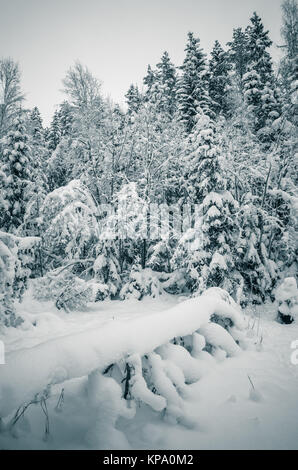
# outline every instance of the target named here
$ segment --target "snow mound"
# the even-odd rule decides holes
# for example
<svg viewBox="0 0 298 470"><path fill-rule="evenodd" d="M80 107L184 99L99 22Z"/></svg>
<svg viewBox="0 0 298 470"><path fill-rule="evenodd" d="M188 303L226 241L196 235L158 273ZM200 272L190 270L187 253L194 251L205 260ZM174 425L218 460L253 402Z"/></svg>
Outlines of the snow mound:
<svg viewBox="0 0 298 470"><path fill-rule="evenodd" d="M294 277L287 277L289 278L285 278L281 285L276 289L275 296L276 300L280 301L281 302L288 300L294 297L298 297L298 290L296 280Z"/></svg>
<svg viewBox="0 0 298 470"><path fill-rule="evenodd" d="M8 415L21 404L30 401L35 394L43 390L50 384L56 384L68 380L88 375L97 369L103 371L110 365L125 360L130 356L137 354L141 357L149 353L154 353L150 360L154 369L162 384L164 379L159 362L163 359L154 352L157 348L170 342L173 338L191 335L204 326L207 335L211 335L211 330L206 329L206 325L214 314L223 318L229 318L234 326L240 329L245 328L244 316L238 311L213 292L205 295L187 300L167 310L125 320L116 320L108 322L100 327L53 339L28 349L18 350L7 355L7 362L0 370L0 418ZM219 340L212 336L213 343L219 345L231 355L235 354L238 349L232 342L226 339L221 331ZM140 380L138 372L140 365L137 366L135 379L134 392L137 396L145 393L143 385ZM183 373L191 379L191 373L189 365L183 367ZM171 401L173 405L178 406L172 389ZM201 371L194 369L192 373L197 377ZM146 392L147 396L146 400L151 400L152 396ZM176 373L172 366L172 374Z"/></svg>

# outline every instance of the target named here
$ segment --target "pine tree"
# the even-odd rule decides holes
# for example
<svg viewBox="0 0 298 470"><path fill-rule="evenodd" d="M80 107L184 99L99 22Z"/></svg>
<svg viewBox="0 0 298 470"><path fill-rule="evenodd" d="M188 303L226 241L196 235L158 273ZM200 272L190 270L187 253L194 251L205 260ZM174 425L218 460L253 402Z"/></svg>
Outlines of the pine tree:
<svg viewBox="0 0 298 470"><path fill-rule="evenodd" d="M189 136L187 153L184 159L184 185L188 198L188 202L195 204L200 204L206 194L222 184L222 179L220 172L219 162L218 158L213 158L214 152L213 144L214 136L214 125L213 121L209 121L209 117L203 114L201 114L193 131Z"/></svg>
<svg viewBox="0 0 298 470"><path fill-rule="evenodd" d="M178 97L178 108L181 119L185 126L186 131L189 133L193 128L195 124L198 111L200 109L207 115L213 116L210 107L210 103L211 101L208 92L207 67L206 60L206 56L200 46L200 40L194 37L193 33L189 32L188 35L188 40L185 51L186 55L182 67L181 65L182 75L179 81L178 86L177 99Z"/></svg>
<svg viewBox="0 0 298 470"><path fill-rule="evenodd" d="M29 121L30 134L34 140L34 141L38 142L42 142L44 136L43 135L43 128L41 115L38 108L34 107L31 112L30 114Z"/></svg>
<svg viewBox="0 0 298 470"><path fill-rule="evenodd" d="M245 282L244 287L244 295L242 299L254 303L259 303L265 300L266 294L268 295L272 290L276 281L277 273L277 267L275 263L269 259L266 244L261 239L261 230L266 231L266 212L257 205L257 197L253 197L251 194L247 194L244 199L240 208L239 215L239 226L241 227L237 243L237 251L236 264L239 271Z"/></svg>
<svg viewBox="0 0 298 470"><path fill-rule="evenodd" d="M0 224L6 231L15 232L19 226L23 223L26 205L29 197L32 175L30 150L28 144L28 136L25 132L25 122L24 117L21 113L13 122L13 127L6 137L3 147L3 154L1 160L1 171L5 174L4 185L2 189L5 206L1 212L1 220Z"/></svg>
<svg viewBox="0 0 298 470"><path fill-rule="evenodd" d="M27 236L34 236L41 237L41 231L40 210L44 199L48 190L48 181L47 166L46 162L48 154L48 150L46 145L40 112L36 106L31 112L28 119L29 135L29 140L31 152L31 180L28 189L28 199L26 204L21 233ZM35 252L36 257L33 270L33 275L43 275L43 262L41 249L39 245Z"/></svg>
<svg viewBox="0 0 298 470"><path fill-rule="evenodd" d="M149 64L147 68L147 73L143 80L143 82L146 88L145 97L145 101L150 101L152 98L152 94L155 90L155 86L157 81L157 75L156 71L153 70Z"/></svg>
<svg viewBox="0 0 298 470"><path fill-rule="evenodd" d="M223 178L219 160L219 152L214 137L214 125L208 116L201 115L194 132L192 145L195 149L188 159L188 186L194 190L189 193L190 200L197 203L201 201L199 215L195 218L194 228L190 228L186 234L182 237L188 245L188 255L182 265L186 268L186 275L191 281L191 290L200 292L209 287L224 287L232 294L237 284L236 278L233 248L235 242L236 224L233 215L238 207L237 203L230 192L226 190L226 182ZM180 248L181 254L186 251Z"/></svg>
<svg viewBox="0 0 298 470"><path fill-rule="evenodd" d="M156 65L156 69L154 71L149 64L147 71L147 74L143 80L146 87L145 92L145 101L158 105L158 110L171 116L173 115L176 110L176 92L177 78L176 69L170 59L168 52L165 51L162 56L160 62Z"/></svg>
<svg viewBox="0 0 298 470"><path fill-rule="evenodd" d="M233 66L234 72L236 76L236 82L240 91L242 92L243 86L243 77L246 72L249 59L249 54L247 44L248 42L247 31L243 31L240 27L233 30L233 37L232 41L228 42L229 49L228 54L229 54L229 58Z"/></svg>
<svg viewBox="0 0 298 470"><path fill-rule="evenodd" d="M253 129L263 143L270 143L274 138L274 133L271 126L272 122L278 118L280 114L280 108L278 92L276 88L273 71L271 55L266 50L271 46L272 42L269 38L268 31L264 31L264 27L260 18L255 12L251 20L251 24L247 29L248 40L247 44L249 57L249 62L246 73L243 77L245 99L248 106L248 110L251 114L253 122Z"/></svg>
<svg viewBox="0 0 298 470"><path fill-rule="evenodd" d="M159 97L160 107L160 111L168 114L171 116L173 116L176 110L176 94L177 76L176 69L174 65L171 61L169 55L167 51L162 54L161 61L157 65L157 72L156 72L158 84L157 88Z"/></svg>
<svg viewBox="0 0 298 470"><path fill-rule="evenodd" d="M31 112L29 116L28 122L29 138L29 143L31 151L31 157L32 165L34 172L34 180L37 180L45 185L46 183L46 160L48 155L48 151L46 145L45 135L42 123L42 119L39 111L37 107L34 107Z"/></svg>
<svg viewBox="0 0 298 470"><path fill-rule="evenodd" d="M57 147L60 142L61 138L61 127L60 114L58 110L56 110L53 117L52 121L50 125L49 131L47 135L48 146L49 150L54 151Z"/></svg>
<svg viewBox="0 0 298 470"><path fill-rule="evenodd" d="M250 20L252 24L247 27L247 34L248 38L247 45L248 49L249 63L254 63L254 67L259 76L262 83L271 82L273 78L272 64L272 60L270 55L267 49L273 44L269 37L268 31L264 31L264 26L263 26L261 18L254 12Z"/></svg>
<svg viewBox="0 0 298 470"><path fill-rule="evenodd" d="M23 322L22 318L16 315L14 300L21 300L23 294L27 286L27 282L31 272L31 268L33 264L35 247L38 242L38 238L28 237L26 238L18 237L6 232L0 231L0 330L3 325L9 327L16 327Z"/></svg>
<svg viewBox="0 0 298 470"><path fill-rule="evenodd" d="M60 126L61 137L67 137L71 136L73 123L74 121L73 110L70 104L66 101L64 101L60 106L59 112L59 116Z"/></svg>
<svg viewBox="0 0 298 470"><path fill-rule="evenodd" d="M131 115L138 112L139 111L142 99L138 88L136 85L131 84L128 91L125 96L128 108L128 114Z"/></svg>
<svg viewBox="0 0 298 470"><path fill-rule="evenodd" d="M230 64L228 59L228 55L223 49L217 40L211 53L211 59L209 65L209 95L212 101L211 107L215 114L217 115L221 113L226 115L228 111L228 95L230 82L229 78Z"/></svg>

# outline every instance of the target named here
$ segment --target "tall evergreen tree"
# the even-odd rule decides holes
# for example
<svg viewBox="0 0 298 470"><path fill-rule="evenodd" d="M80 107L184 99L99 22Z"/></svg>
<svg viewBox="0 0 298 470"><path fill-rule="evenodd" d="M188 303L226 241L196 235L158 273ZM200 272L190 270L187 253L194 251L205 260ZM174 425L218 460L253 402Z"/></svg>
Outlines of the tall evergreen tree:
<svg viewBox="0 0 298 470"><path fill-rule="evenodd" d="M25 125L24 116L21 114L14 120L13 127L8 134L4 142L1 160L1 169L5 176L4 177L2 191L4 206L0 212L0 225L7 231L12 232L16 232L17 228L22 224L25 212L26 204L28 200L31 186L30 182L32 173L30 152L28 144L28 136L25 131Z"/></svg>
<svg viewBox="0 0 298 470"><path fill-rule="evenodd" d="M143 82L146 88L145 96L145 100L147 101L151 99L153 91L155 90L156 81L157 81L156 71L151 68L150 63L147 68L147 73L143 80Z"/></svg>
<svg viewBox="0 0 298 470"><path fill-rule="evenodd" d="M176 109L176 94L177 76L176 69L174 65L171 61L169 55L167 51L162 54L161 61L157 64L158 96L160 103L160 111L164 112L170 115L173 115Z"/></svg>
<svg viewBox="0 0 298 470"><path fill-rule="evenodd" d="M228 59L228 55L221 46L219 42L215 41L214 47L211 53L211 59L209 65L209 94L212 101L211 106L212 109L216 115L222 113L226 116L228 109L228 97L230 80L229 79L230 64Z"/></svg>
<svg viewBox="0 0 298 470"><path fill-rule="evenodd" d="M254 12L250 20L252 24L247 27L247 33L248 39L247 43L248 51L249 63L254 63L254 68L260 77L261 83L271 82L273 79L272 60L270 55L267 49L273 44L269 37L269 31L265 31L261 18Z"/></svg>
<svg viewBox="0 0 298 470"><path fill-rule="evenodd" d="M236 77L236 82L240 91L242 92L243 86L242 80L245 73L246 73L249 56L247 44L248 40L247 31L243 31L242 28L237 28L233 30L233 36L232 40L226 44L229 46L229 58L233 67Z"/></svg>
<svg viewBox="0 0 298 470"><path fill-rule="evenodd" d="M188 178L188 185L192 190L189 194L189 200L193 203L200 203L199 215L194 222L194 229L190 229L181 239L188 245L188 257L180 243L177 248L178 252L182 253L182 257L175 253L174 258L179 260L186 269L186 276L192 291L202 291L209 287L224 287L232 294L236 286L237 275L235 274L234 251L236 224L233 215L237 208L237 203L230 192L226 188L226 182L223 177L219 159L219 150L214 139L214 124L207 115L201 115L196 125L193 135L193 144L194 150L190 155L188 162L189 173ZM181 260L184 256L185 261Z"/></svg>
<svg viewBox="0 0 298 470"><path fill-rule="evenodd" d="M267 49L271 46L272 42L269 38L268 31L265 31L260 17L255 12L251 19L251 25L247 28L248 40L247 47L248 45L249 62L246 73L243 78L245 99L248 105L248 111L251 113L253 121L253 128L263 143L270 143L274 138L274 133L271 127L272 122L280 116L280 107L278 93L276 89L271 57Z"/></svg>
<svg viewBox="0 0 298 470"><path fill-rule="evenodd" d="M172 116L176 110L176 95L177 75L175 66L171 61L168 52L166 50L162 55L161 60L156 66L154 71L149 64L147 74L143 81L146 87L145 90L145 101L150 102L157 105L159 111Z"/></svg>
<svg viewBox="0 0 298 470"><path fill-rule="evenodd" d="M207 70L206 55L200 46L200 40L194 37L193 33L189 32L188 35L188 40L185 51L186 55L182 67L181 65L182 75L178 84L178 108L181 119L185 123L185 128L188 133L192 130L195 124L198 111L200 109L207 115L213 115L210 108L210 98L208 92Z"/></svg>
<svg viewBox="0 0 298 470"><path fill-rule="evenodd" d="M74 119L72 106L66 101L64 101L60 106L59 114L60 122L60 127L61 137L67 136L65 137L67 137L71 136Z"/></svg>
<svg viewBox="0 0 298 470"><path fill-rule="evenodd" d="M138 88L137 85L135 85L131 84L128 91L125 96L128 108L128 114L130 115L139 111L141 104L142 99Z"/></svg>
<svg viewBox="0 0 298 470"><path fill-rule="evenodd" d="M52 121L50 125L49 131L47 135L48 142L48 146L49 150L54 151L57 147L61 139L61 129L60 114L58 110L56 110L53 117Z"/></svg>
<svg viewBox="0 0 298 470"><path fill-rule="evenodd" d="M43 128L41 115L38 108L34 107L31 112L29 117L29 121L30 133L32 137L35 141L42 141L43 137Z"/></svg>

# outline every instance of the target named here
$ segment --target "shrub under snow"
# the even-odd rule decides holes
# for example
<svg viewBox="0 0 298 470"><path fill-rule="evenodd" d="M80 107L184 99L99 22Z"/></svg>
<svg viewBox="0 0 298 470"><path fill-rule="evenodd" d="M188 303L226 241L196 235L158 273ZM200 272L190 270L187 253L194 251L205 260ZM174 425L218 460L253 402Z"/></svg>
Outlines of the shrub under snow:
<svg viewBox="0 0 298 470"><path fill-rule="evenodd" d="M93 300L93 289L91 285L73 274L67 270L60 273L54 271L48 272L45 276L34 281L34 297L40 301L53 301L58 309L62 309L68 312L74 310L82 310L87 307L87 303Z"/></svg>
<svg viewBox="0 0 298 470"><path fill-rule="evenodd" d="M154 298L158 296L163 293L163 288L159 280L158 275L159 273L154 272L149 267L144 269L137 269L130 272L129 278L126 284L125 283L120 292L120 298L122 299L135 298L141 300L145 296L150 296Z"/></svg>
<svg viewBox="0 0 298 470"><path fill-rule="evenodd" d="M283 323L291 323L298 319L298 290L296 281L294 277L285 278L281 285L276 289L275 298L278 303L278 319Z"/></svg>

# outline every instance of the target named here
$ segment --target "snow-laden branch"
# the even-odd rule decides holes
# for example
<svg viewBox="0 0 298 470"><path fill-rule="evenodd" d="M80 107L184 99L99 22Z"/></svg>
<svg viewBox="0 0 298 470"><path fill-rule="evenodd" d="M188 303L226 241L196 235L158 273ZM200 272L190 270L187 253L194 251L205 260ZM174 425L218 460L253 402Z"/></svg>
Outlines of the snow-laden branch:
<svg viewBox="0 0 298 470"><path fill-rule="evenodd" d="M66 380L87 375L96 369L103 370L111 364L116 363L135 354L143 355L152 352L158 347L164 345L176 337L182 337L193 333L208 324L212 315L231 319L235 327L242 329L244 325L244 319L237 309L212 292L210 295L205 295L187 300L168 310L127 320L115 320L97 329L92 329L79 333L53 339L29 349L25 349L14 352L7 356L5 365L0 366L0 417L5 417L21 404L29 400L38 392L43 389L49 384L61 383ZM238 347L235 343L232 349L230 342L226 345L224 337L219 345L228 352L235 354ZM212 336L213 330L207 333Z"/></svg>

